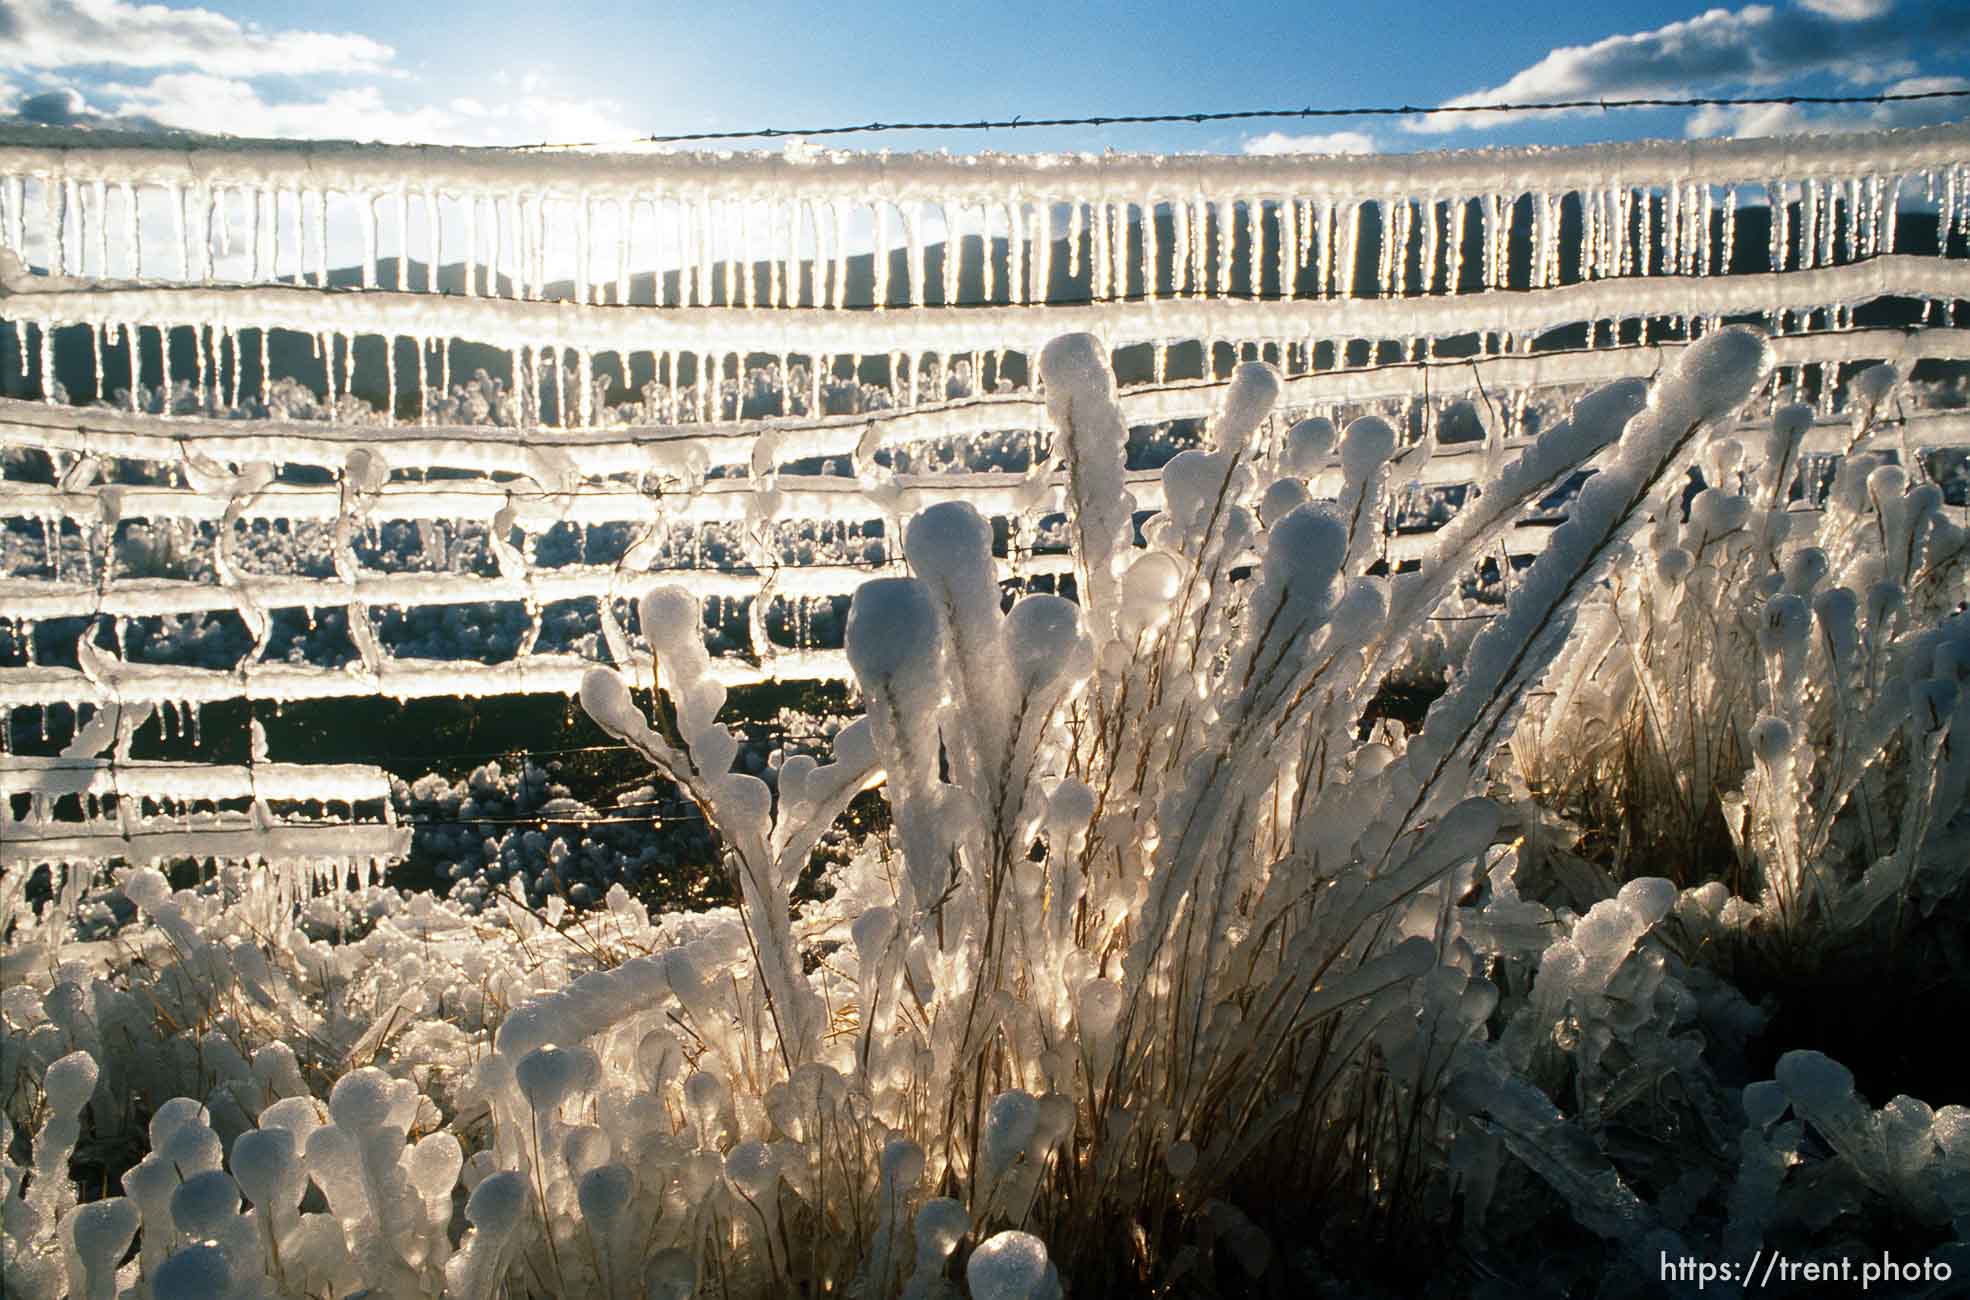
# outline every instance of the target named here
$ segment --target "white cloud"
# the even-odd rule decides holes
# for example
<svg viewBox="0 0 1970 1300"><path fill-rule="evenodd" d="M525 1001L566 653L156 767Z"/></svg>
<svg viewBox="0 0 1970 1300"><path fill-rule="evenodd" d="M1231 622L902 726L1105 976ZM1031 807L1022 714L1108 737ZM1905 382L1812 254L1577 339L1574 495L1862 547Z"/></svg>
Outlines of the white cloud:
<svg viewBox="0 0 1970 1300"><path fill-rule="evenodd" d="M1843 21L1857 21L1881 16L1893 8L1894 0L1798 0L1802 7L1830 18Z"/></svg>
<svg viewBox="0 0 1970 1300"><path fill-rule="evenodd" d="M357 33L267 29L201 8L172 9L156 4L133 4L123 0L8 0L0 10L0 63L25 68L53 68L98 65L150 68L185 67L220 75L247 76L386 71L395 54L389 46Z"/></svg>
<svg viewBox="0 0 1970 1300"><path fill-rule="evenodd" d="M1684 126L1689 138L1746 138L1810 132L1833 133L1928 125L1961 118L1965 102L1956 98L1891 102L1867 106L1839 107L1813 114L1796 105L1707 106L1695 112ZM1906 78L1882 87L1887 94L1909 94L1970 89L1970 79L1956 75Z"/></svg>
<svg viewBox="0 0 1970 1300"><path fill-rule="evenodd" d="M1242 152L1248 155L1276 155L1309 154L1336 155L1368 154L1376 151L1376 143L1370 135L1356 131L1343 131L1321 134L1289 135L1279 131L1273 131L1259 136L1247 138L1242 144Z"/></svg>
<svg viewBox="0 0 1970 1300"><path fill-rule="evenodd" d="M1970 38L1970 10L1960 5L1933 5L1895 16L1878 0L1821 0L1814 9L1750 5L1735 10L1719 8L1651 30L1609 37L1591 44L1557 48L1502 83L1446 101L1449 106L1702 94L1734 87L1773 87L1800 77L1829 74L1858 85L1880 80L1883 63L1911 52L1947 48ZM1508 112L1425 116L1405 121L1405 130L1431 134L1498 126L1528 115Z"/></svg>
<svg viewBox="0 0 1970 1300"><path fill-rule="evenodd" d="M428 106L403 111L389 107L376 87L362 86L331 90L316 96L269 102L247 81L197 72L163 74L142 85L105 85L100 93L112 100L116 119L139 119L127 125L156 125L179 130L258 137L321 137L406 143L430 141L453 129L455 119L443 109Z"/></svg>
<svg viewBox="0 0 1970 1300"><path fill-rule="evenodd" d="M197 72L171 72L142 83L112 83L97 87L93 104L71 87L24 99L13 110L23 118L58 125L88 125L137 129L167 129L257 137L319 137L395 143L479 144L614 141L630 138L622 126L623 109L612 101L577 100L544 93L537 82L528 90L490 104L462 96L443 106L431 104L402 108L390 104L377 87L364 85L322 90L296 98L269 99L249 81Z"/></svg>

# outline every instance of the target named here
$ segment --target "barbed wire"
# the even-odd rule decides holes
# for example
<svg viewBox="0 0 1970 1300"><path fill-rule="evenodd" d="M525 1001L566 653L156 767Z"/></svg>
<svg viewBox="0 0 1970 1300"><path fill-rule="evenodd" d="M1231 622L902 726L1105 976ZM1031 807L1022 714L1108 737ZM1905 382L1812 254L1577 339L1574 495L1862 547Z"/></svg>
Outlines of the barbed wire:
<svg viewBox="0 0 1970 1300"><path fill-rule="evenodd" d="M1015 117L963 121L875 122L795 128L770 127L648 135L625 141L545 142L510 147L526 150L591 149L633 144L673 144L730 140L826 137L906 131L977 131L1121 125L1194 125L1235 121L1366 118L1653 109L1754 106L1789 106L1812 107L1878 105L1901 102L1970 98L1970 89L1943 89L1859 95L1707 96L1662 97L1654 96L1469 104L1348 106L1344 107L1100 115L1079 117Z"/></svg>

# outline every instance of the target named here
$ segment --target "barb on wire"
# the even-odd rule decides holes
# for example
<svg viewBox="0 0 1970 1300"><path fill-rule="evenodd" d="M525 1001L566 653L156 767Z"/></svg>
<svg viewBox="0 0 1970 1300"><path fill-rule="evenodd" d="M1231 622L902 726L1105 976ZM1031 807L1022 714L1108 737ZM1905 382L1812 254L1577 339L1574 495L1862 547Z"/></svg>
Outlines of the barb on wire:
<svg viewBox="0 0 1970 1300"><path fill-rule="evenodd" d="M1637 97L1473 104L1408 105L1186 112L1043 118L1012 117L997 120L889 122L793 128L766 127L740 130L689 132L651 135L620 142L544 142L514 147L531 150L604 148L622 144L671 144L750 139L806 138L908 131L982 131L1025 128L1203 123L1253 120L1423 116L1745 106L1851 106L1927 100L1970 98L1970 89L1945 89L1856 95Z"/></svg>

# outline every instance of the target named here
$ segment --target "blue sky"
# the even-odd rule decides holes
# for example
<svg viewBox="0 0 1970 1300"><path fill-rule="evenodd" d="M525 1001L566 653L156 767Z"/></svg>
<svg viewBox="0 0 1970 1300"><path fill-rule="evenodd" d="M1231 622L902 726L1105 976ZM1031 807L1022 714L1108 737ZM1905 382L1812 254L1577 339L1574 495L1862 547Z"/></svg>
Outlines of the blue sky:
<svg viewBox="0 0 1970 1300"><path fill-rule="evenodd" d="M0 0L0 113L40 121L166 126L250 135L323 136L473 143L630 139L642 133L865 121L1112 113L1694 94L1868 93L1896 89L1970 88L1970 4L1932 0L1777 0L1769 4L1619 4L1596 0L1499 6L1011 1L988 5L894 0L860 6L655 0L636 6L478 0L467 23L450 6L379 0L138 5L130 0ZM1970 100L1875 108L1671 110L1500 122L1478 118L1385 119L852 137L846 147L1350 152L1894 125L1970 115Z"/></svg>

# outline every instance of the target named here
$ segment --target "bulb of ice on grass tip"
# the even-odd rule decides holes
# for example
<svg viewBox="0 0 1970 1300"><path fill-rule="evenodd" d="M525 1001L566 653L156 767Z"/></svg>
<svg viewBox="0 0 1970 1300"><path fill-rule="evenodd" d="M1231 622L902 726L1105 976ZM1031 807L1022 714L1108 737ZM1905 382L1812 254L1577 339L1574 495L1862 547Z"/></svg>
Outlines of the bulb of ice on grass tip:
<svg viewBox="0 0 1970 1300"><path fill-rule="evenodd" d="M925 1153L919 1145L905 1137L891 1138L885 1145L880 1160L880 1172L883 1183L895 1194L914 1187L923 1176L926 1166Z"/></svg>
<svg viewBox="0 0 1970 1300"><path fill-rule="evenodd" d="M1332 453L1337 441L1337 430L1332 420L1322 417L1312 417L1298 421L1288 430L1285 448L1285 466L1292 473L1304 479L1315 473Z"/></svg>
<svg viewBox="0 0 1970 1300"><path fill-rule="evenodd" d="M550 1113L573 1091L579 1074L574 1051L553 1046L535 1048L520 1059L515 1070L516 1083L529 1106L536 1114Z"/></svg>
<svg viewBox="0 0 1970 1300"><path fill-rule="evenodd" d="M599 725L613 734L634 733L647 725L634 703L628 687L613 669L592 666L583 676L579 696L584 711Z"/></svg>
<svg viewBox="0 0 1970 1300"><path fill-rule="evenodd" d="M1044 688L1075 668L1075 649L1081 638L1081 614L1078 605L1061 597L1040 593L1024 596L1013 605L1004 622L1004 638L1019 691L1027 696Z"/></svg>
<svg viewBox="0 0 1970 1300"><path fill-rule="evenodd" d="M1674 363L1667 383L1659 382L1651 389L1650 398L1657 410L1683 424L1708 423L1732 412L1746 401L1771 368L1774 358L1768 338L1757 330L1737 324L1707 335L1688 347Z"/></svg>
<svg viewBox="0 0 1970 1300"><path fill-rule="evenodd" d="M334 1122L352 1132L373 1133L389 1126L407 1128L416 1111L417 1088L407 1080L398 1080L373 1067L364 1067L343 1076L330 1092L329 1107Z"/></svg>
<svg viewBox="0 0 1970 1300"><path fill-rule="evenodd" d="M1210 426L1209 435L1212 442L1221 449L1234 451L1240 449L1271 412L1283 390L1283 379L1276 367L1262 361L1249 361L1237 366L1226 389L1222 406Z"/></svg>
<svg viewBox="0 0 1970 1300"><path fill-rule="evenodd" d="M699 1135L700 1145L708 1147L713 1143L719 1128L719 1117L728 1098L728 1091L724 1082L715 1074L699 1070L686 1079L684 1086L685 1102Z"/></svg>
<svg viewBox="0 0 1970 1300"><path fill-rule="evenodd" d="M99 1073L96 1061L85 1051L74 1051L62 1057L47 1067L43 1081L43 1092L48 1108L54 1113L67 1116L79 1112L88 1101L95 1089Z"/></svg>
<svg viewBox="0 0 1970 1300"><path fill-rule="evenodd" d="M233 1269L227 1253L217 1245L197 1244L182 1248L167 1258L159 1268L151 1283L153 1300L213 1300L227 1296L233 1286Z"/></svg>
<svg viewBox="0 0 1970 1300"><path fill-rule="evenodd" d="M87 1203L74 1210L67 1219L75 1250L87 1274L88 1295L109 1294L113 1289L113 1279L119 1262L134 1238L140 1222L138 1207L130 1198L118 1196Z"/></svg>
<svg viewBox="0 0 1970 1300"><path fill-rule="evenodd" d="M959 1202L951 1198L937 1197L926 1201L916 1214L913 1224L919 1267L936 1267L951 1254L970 1227L970 1216Z"/></svg>
<svg viewBox="0 0 1970 1300"><path fill-rule="evenodd" d="M582 1125L569 1130L563 1142L563 1157L572 1174L578 1176L608 1161L612 1153L608 1135L596 1125Z"/></svg>
<svg viewBox="0 0 1970 1300"><path fill-rule="evenodd" d="M1112 1035L1125 1001L1125 995L1121 987L1113 981L1105 978L1095 978L1082 986L1077 999L1077 1016L1082 1036L1091 1043L1105 1043Z"/></svg>
<svg viewBox="0 0 1970 1300"><path fill-rule="evenodd" d="M240 1207L239 1189L232 1176L221 1170L211 1170L187 1177L171 1194L170 1208L173 1224L180 1233L196 1238L218 1237L224 1224L237 1215Z"/></svg>
<svg viewBox="0 0 1970 1300"><path fill-rule="evenodd" d="M248 1200L262 1209L294 1209L307 1188L307 1175L296 1155L294 1136L285 1129L267 1129L261 1128L241 1135L232 1142L232 1176Z"/></svg>
<svg viewBox="0 0 1970 1300"><path fill-rule="evenodd" d="M858 682L866 689L882 687L896 695L898 709L935 708L943 695L943 681L934 649L939 643L936 610L926 584L911 578L877 578L862 583L853 593L845 632L846 654Z"/></svg>
<svg viewBox="0 0 1970 1300"><path fill-rule="evenodd" d="M457 1138L450 1133L441 1131L424 1136L411 1147L404 1160L410 1182L421 1198L428 1204L444 1206L448 1217L449 1198L458 1181L463 1165L463 1152Z"/></svg>
<svg viewBox="0 0 1970 1300"><path fill-rule="evenodd" d="M989 1105L984 1122L981 1150L982 1173L987 1186L1031 1148L1039 1119L1039 1108L1035 1098L1021 1089L1000 1093Z"/></svg>
<svg viewBox="0 0 1970 1300"><path fill-rule="evenodd" d="M1269 528L1293 510L1309 501L1310 497L1306 484L1300 479L1288 477L1275 480L1266 490L1260 501L1259 516L1262 525Z"/></svg>
<svg viewBox="0 0 1970 1300"><path fill-rule="evenodd" d="M1342 439L1340 451L1344 477L1350 483L1361 483L1392 456L1398 441L1395 428L1378 416L1365 416L1350 422Z"/></svg>
<svg viewBox="0 0 1970 1300"><path fill-rule="evenodd" d="M625 1211L634 1192L634 1185L629 1170L620 1164L610 1163L593 1167L582 1175L577 1185L577 1202L583 1218L597 1229L605 1232Z"/></svg>
<svg viewBox="0 0 1970 1300"><path fill-rule="evenodd" d="M1754 756L1759 763L1766 766L1775 766L1787 759L1793 746L1793 731L1789 724L1779 718L1768 716L1759 719L1752 729L1750 739Z"/></svg>
<svg viewBox="0 0 1970 1300"><path fill-rule="evenodd" d="M502 1239L512 1233L522 1221L528 1204L529 1192L525 1179L515 1170L501 1170L482 1179L468 1197L465 1210L467 1219L475 1229L492 1239Z"/></svg>
<svg viewBox="0 0 1970 1300"><path fill-rule="evenodd" d="M1004 1231L996 1234L973 1251L966 1267L966 1280L973 1300L1056 1300L1060 1295L1058 1276L1040 1239L1022 1231Z"/></svg>

